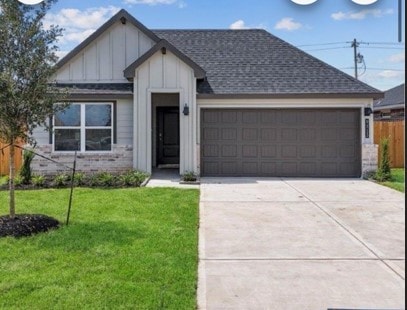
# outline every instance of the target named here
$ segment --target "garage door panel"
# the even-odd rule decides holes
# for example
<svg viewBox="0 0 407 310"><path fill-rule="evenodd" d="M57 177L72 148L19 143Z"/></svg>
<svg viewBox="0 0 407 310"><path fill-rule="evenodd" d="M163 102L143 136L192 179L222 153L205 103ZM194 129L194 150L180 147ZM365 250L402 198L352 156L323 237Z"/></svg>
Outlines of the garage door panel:
<svg viewBox="0 0 407 310"><path fill-rule="evenodd" d="M316 158L317 156L317 147L313 145L301 145L303 146L299 146L299 156L304 159L307 158Z"/></svg>
<svg viewBox="0 0 407 310"><path fill-rule="evenodd" d="M322 146L321 147L321 156L323 159L332 158L336 158L337 156L337 146L335 145L324 145Z"/></svg>
<svg viewBox="0 0 407 310"><path fill-rule="evenodd" d="M221 131L221 136L223 140L236 140L238 135L238 129L236 128L222 128Z"/></svg>
<svg viewBox="0 0 407 310"><path fill-rule="evenodd" d="M242 122L245 124L257 124L258 122L258 118L259 114L255 111L243 111L242 114Z"/></svg>
<svg viewBox="0 0 407 310"><path fill-rule="evenodd" d="M224 157L234 157L236 158L238 154L237 153L237 146L235 145L223 145L222 147L221 156Z"/></svg>
<svg viewBox="0 0 407 310"><path fill-rule="evenodd" d="M297 141L297 129L289 128L282 128L281 133L281 139L287 141Z"/></svg>
<svg viewBox="0 0 407 310"><path fill-rule="evenodd" d="M277 146L275 145L261 145L261 156L263 159L270 158L275 158L277 155Z"/></svg>
<svg viewBox="0 0 407 310"><path fill-rule="evenodd" d="M277 135L278 131L276 128L261 128L261 141L264 142L270 141L274 141L277 139Z"/></svg>
<svg viewBox="0 0 407 310"><path fill-rule="evenodd" d="M243 175L252 175L253 170L254 171L258 171L258 163L256 162L248 162L244 161L246 162L242 162L242 171Z"/></svg>
<svg viewBox="0 0 407 310"><path fill-rule="evenodd" d="M219 138L219 129L217 128L204 128L202 131L204 140L207 141L214 140L218 140Z"/></svg>
<svg viewBox="0 0 407 310"><path fill-rule="evenodd" d="M269 176L316 177L359 177L361 172L360 117L360 109L201 109L201 172L203 176Z"/></svg>
<svg viewBox="0 0 407 310"><path fill-rule="evenodd" d="M281 148L281 157L284 158L297 158L297 146L295 145L282 145Z"/></svg>
<svg viewBox="0 0 407 310"><path fill-rule="evenodd" d="M279 174L280 176L284 176L291 177L298 176L297 163L298 162L291 162L285 161L287 162L283 162L278 165Z"/></svg>
<svg viewBox="0 0 407 310"><path fill-rule="evenodd" d="M276 111L270 110L265 110L261 113L260 114L260 122L263 124L272 124L276 123Z"/></svg>
<svg viewBox="0 0 407 310"><path fill-rule="evenodd" d="M337 139L337 129L333 128L323 128L320 132L322 142L323 141L328 141L326 142L332 141L336 141Z"/></svg>
<svg viewBox="0 0 407 310"><path fill-rule="evenodd" d="M235 111L223 111L221 115L223 116L221 118L223 123L236 123L237 119L237 112Z"/></svg>
<svg viewBox="0 0 407 310"><path fill-rule="evenodd" d="M261 175L270 176L270 175L273 176L277 175L277 169L276 171L277 165L275 162L261 162L260 167Z"/></svg>
<svg viewBox="0 0 407 310"><path fill-rule="evenodd" d="M299 131L299 135L298 137L300 141L315 140L317 137L316 129L305 128Z"/></svg>
<svg viewBox="0 0 407 310"><path fill-rule="evenodd" d="M242 140L245 141L257 141L258 139L258 129L256 128L243 128L242 131Z"/></svg>
<svg viewBox="0 0 407 310"><path fill-rule="evenodd" d="M219 157L219 145L213 144L207 144L203 151L203 155L205 158L212 157Z"/></svg>
<svg viewBox="0 0 407 310"><path fill-rule="evenodd" d="M237 162L223 162L221 165L221 175L236 175L238 171L237 166Z"/></svg>
<svg viewBox="0 0 407 310"><path fill-rule="evenodd" d="M299 165L299 174L302 175L307 175L312 176L317 175L317 171L318 167L317 167L316 163L312 162L301 162Z"/></svg>

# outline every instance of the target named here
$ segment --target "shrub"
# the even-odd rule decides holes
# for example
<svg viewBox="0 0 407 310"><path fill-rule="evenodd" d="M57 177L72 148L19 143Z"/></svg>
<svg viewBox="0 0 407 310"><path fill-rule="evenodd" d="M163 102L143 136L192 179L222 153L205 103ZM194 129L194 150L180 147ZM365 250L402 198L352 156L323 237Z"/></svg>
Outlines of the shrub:
<svg viewBox="0 0 407 310"><path fill-rule="evenodd" d="M149 175L145 173L137 170L130 170L119 177L121 185L126 186L135 186L137 187L141 185L148 176Z"/></svg>
<svg viewBox="0 0 407 310"><path fill-rule="evenodd" d="M19 174L22 180L22 183L25 184L29 184L31 181L32 174L31 163L35 155L35 153L29 150L24 150L23 153L23 163Z"/></svg>
<svg viewBox="0 0 407 310"><path fill-rule="evenodd" d="M86 175L84 173L80 172L76 172L74 176L74 185L77 186L81 186L85 184L86 182Z"/></svg>
<svg viewBox="0 0 407 310"><path fill-rule="evenodd" d="M197 181L197 175L192 171L186 171L181 177L183 181L189 182L193 182Z"/></svg>
<svg viewBox="0 0 407 310"><path fill-rule="evenodd" d="M387 138L383 138L380 142L380 160L378 168L375 179L380 182L386 181L390 179L391 179L390 157L389 156L389 141Z"/></svg>
<svg viewBox="0 0 407 310"><path fill-rule="evenodd" d="M44 186L45 182L45 177L41 175L33 175L31 181L31 183L35 186L40 187Z"/></svg>
<svg viewBox="0 0 407 310"><path fill-rule="evenodd" d="M21 176L20 175L16 175L14 178L14 185L17 186L21 186L23 184L23 180Z"/></svg>
<svg viewBox="0 0 407 310"><path fill-rule="evenodd" d="M93 180L92 185L95 186L109 187L114 185L115 183L115 178L111 173L105 172L100 172L93 176Z"/></svg>
<svg viewBox="0 0 407 310"><path fill-rule="evenodd" d="M61 173L61 174L56 175L53 180L53 182L54 186L58 187L62 187L67 186L69 179L69 178L65 173Z"/></svg>

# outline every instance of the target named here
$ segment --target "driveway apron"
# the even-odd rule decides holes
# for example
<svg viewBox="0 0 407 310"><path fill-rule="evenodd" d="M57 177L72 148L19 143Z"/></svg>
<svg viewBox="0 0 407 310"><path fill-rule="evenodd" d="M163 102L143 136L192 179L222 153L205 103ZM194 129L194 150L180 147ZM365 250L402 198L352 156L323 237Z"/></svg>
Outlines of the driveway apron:
<svg viewBox="0 0 407 310"><path fill-rule="evenodd" d="M303 179L209 178L202 178L201 183L199 244L198 309L382 309L403 309L405 305L405 219L404 194L368 181L357 179Z"/></svg>

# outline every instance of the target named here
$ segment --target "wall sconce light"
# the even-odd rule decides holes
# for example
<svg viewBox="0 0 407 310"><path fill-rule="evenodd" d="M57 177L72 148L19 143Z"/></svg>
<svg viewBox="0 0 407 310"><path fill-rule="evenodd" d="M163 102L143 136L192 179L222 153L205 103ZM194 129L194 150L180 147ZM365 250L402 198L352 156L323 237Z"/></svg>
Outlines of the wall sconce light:
<svg viewBox="0 0 407 310"><path fill-rule="evenodd" d="M185 103L183 110L183 114L186 116L189 115L189 108L187 104Z"/></svg>
<svg viewBox="0 0 407 310"><path fill-rule="evenodd" d="M370 107L366 107L365 109L364 107L364 116L370 116L372 113L373 112L371 108Z"/></svg>
<svg viewBox="0 0 407 310"><path fill-rule="evenodd" d="M126 20L127 21L125 17L124 16L120 18L120 20L123 25L126 24Z"/></svg>
<svg viewBox="0 0 407 310"><path fill-rule="evenodd" d="M166 47L162 47L161 50L161 52L164 56L166 53Z"/></svg>

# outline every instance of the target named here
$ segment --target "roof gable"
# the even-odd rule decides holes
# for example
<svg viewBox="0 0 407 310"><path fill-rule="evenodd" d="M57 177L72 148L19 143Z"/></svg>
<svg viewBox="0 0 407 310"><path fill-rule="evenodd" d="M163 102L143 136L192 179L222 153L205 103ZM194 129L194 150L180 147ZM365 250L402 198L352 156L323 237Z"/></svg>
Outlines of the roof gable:
<svg viewBox="0 0 407 310"><path fill-rule="evenodd" d="M148 51L136 60L124 70L124 76L129 79L134 77L135 69L141 65L153 55L160 50L165 53L167 49L184 62L194 70L195 77L202 80L205 76L205 71L201 67L188 57L167 41L162 39Z"/></svg>
<svg viewBox="0 0 407 310"><path fill-rule="evenodd" d="M132 24L141 31L148 37L155 42L157 42L161 39L155 35L152 31L147 28L124 9L122 9L100 27L92 34L86 39L71 51L56 64L57 68L61 68L63 66L71 60L94 41L116 22L120 21L124 23L130 22Z"/></svg>

